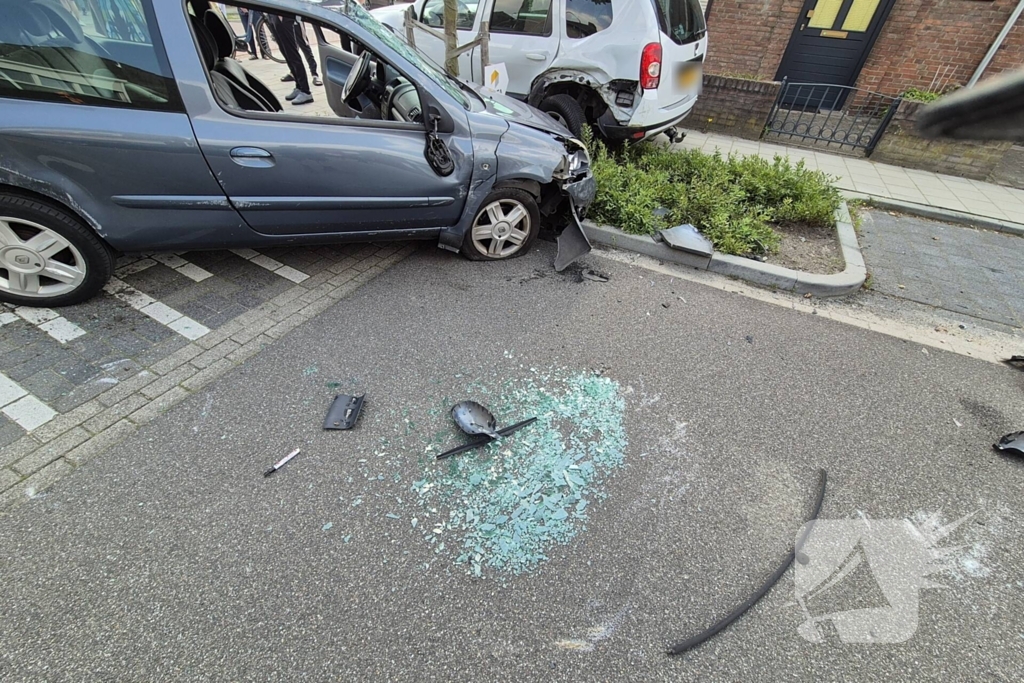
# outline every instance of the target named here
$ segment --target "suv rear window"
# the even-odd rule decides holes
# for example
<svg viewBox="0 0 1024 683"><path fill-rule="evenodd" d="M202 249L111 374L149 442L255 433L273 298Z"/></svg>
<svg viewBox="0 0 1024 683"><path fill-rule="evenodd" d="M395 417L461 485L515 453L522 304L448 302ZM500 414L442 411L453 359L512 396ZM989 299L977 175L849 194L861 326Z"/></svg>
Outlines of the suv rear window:
<svg viewBox="0 0 1024 683"><path fill-rule="evenodd" d="M583 38L594 34L609 27L612 22L613 12L611 0L566 0L566 29L568 38Z"/></svg>
<svg viewBox="0 0 1024 683"><path fill-rule="evenodd" d="M706 32L706 23L698 0L653 0L661 29L667 35L677 44L685 44L700 39Z"/></svg>

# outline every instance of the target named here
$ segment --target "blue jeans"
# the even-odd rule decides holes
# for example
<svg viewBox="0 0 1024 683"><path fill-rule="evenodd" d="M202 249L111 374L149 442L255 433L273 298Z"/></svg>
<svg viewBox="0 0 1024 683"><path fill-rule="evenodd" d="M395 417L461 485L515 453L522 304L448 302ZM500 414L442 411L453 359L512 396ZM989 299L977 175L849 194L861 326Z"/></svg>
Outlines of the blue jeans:
<svg viewBox="0 0 1024 683"><path fill-rule="evenodd" d="M262 16L261 12L249 10L243 22L246 32L245 37L251 54L258 55L255 31L256 26Z"/></svg>

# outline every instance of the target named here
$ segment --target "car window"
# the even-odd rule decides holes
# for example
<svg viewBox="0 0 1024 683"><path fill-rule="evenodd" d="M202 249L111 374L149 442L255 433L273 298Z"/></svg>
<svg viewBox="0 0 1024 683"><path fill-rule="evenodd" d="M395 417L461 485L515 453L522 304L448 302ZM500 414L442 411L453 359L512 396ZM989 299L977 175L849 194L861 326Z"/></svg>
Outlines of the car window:
<svg viewBox="0 0 1024 683"><path fill-rule="evenodd" d="M417 50L412 48L390 30L386 28L364 9L356 4L347 4L342 7L331 7L327 8L343 14L403 57L445 91L466 109L470 107L469 101L461 91L458 83L444 73L443 69L434 65Z"/></svg>
<svg viewBox="0 0 1024 683"><path fill-rule="evenodd" d="M492 12L490 23L490 31L545 36L551 35L550 0L496 0Z"/></svg>
<svg viewBox="0 0 1024 683"><path fill-rule="evenodd" d="M428 0L423 8L420 21L428 26L435 27L444 27L444 0ZM478 4L477 2L466 3L459 1L457 5L457 29L472 29L475 20Z"/></svg>
<svg viewBox="0 0 1024 683"><path fill-rule="evenodd" d="M706 23L698 0L654 0L656 12L661 30L677 44L685 44L701 38L706 32Z"/></svg>
<svg viewBox="0 0 1024 683"><path fill-rule="evenodd" d="M181 106L169 67L156 33L150 0L27 0L0 4L0 96L131 108L181 111Z"/></svg>
<svg viewBox="0 0 1024 683"><path fill-rule="evenodd" d="M594 34L609 27L612 23L613 13L611 0L566 0L566 29L568 38L583 38Z"/></svg>

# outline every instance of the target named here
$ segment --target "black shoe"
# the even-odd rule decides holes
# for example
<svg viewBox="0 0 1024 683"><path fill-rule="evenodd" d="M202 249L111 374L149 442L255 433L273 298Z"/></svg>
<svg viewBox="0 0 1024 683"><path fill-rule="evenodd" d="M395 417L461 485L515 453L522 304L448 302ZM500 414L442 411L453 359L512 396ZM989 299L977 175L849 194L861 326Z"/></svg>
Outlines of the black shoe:
<svg viewBox="0 0 1024 683"><path fill-rule="evenodd" d="M312 78L313 84L313 85L318 86L323 86L323 82L318 75L314 74Z"/></svg>
<svg viewBox="0 0 1024 683"><path fill-rule="evenodd" d="M284 98L288 101L294 100L301 94L300 90L296 88L288 95Z"/></svg>
<svg viewBox="0 0 1024 683"><path fill-rule="evenodd" d="M296 97L292 101L292 105L301 105L311 103L315 100L310 93L305 93L300 91Z"/></svg>
<svg viewBox="0 0 1024 683"><path fill-rule="evenodd" d="M294 82L294 77L289 73L280 78L281 82Z"/></svg>

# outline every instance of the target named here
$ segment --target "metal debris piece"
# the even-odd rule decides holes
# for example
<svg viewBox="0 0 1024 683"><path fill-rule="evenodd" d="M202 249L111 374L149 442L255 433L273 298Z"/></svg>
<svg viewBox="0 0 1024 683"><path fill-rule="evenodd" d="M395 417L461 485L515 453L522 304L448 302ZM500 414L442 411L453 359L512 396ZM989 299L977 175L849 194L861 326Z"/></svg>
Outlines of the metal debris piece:
<svg viewBox="0 0 1024 683"><path fill-rule="evenodd" d="M480 447L484 446L494 441L493 437L485 436L484 437L442 453L438 455L436 459L443 459ZM508 436L522 428L537 421L537 417L533 417L497 431L502 438Z"/></svg>
<svg viewBox="0 0 1024 683"><path fill-rule="evenodd" d="M807 525L805 530L783 562L762 586L743 603L726 616L701 633L688 639L675 644L668 649L667 654L672 655L679 654L699 645L709 639L728 626L762 598L777 582L788 569L795 557L802 555L801 549L812 527ZM812 522L816 520L820 512L827 484L827 473L823 468L819 473L819 488L812 515L808 521Z"/></svg>
<svg viewBox="0 0 1024 683"><path fill-rule="evenodd" d="M496 419L490 411L478 402L468 400L455 404L451 410L452 418L460 429L471 436L486 435L494 439L500 439L500 435L496 432L497 424Z"/></svg>
<svg viewBox="0 0 1024 683"><path fill-rule="evenodd" d="M608 275L589 269L581 272L581 278L597 282L604 283L608 282L610 278Z"/></svg>
<svg viewBox="0 0 1024 683"><path fill-rule="evenodd" d="M572 263L592 250L591 244L581 226L575 206L570 201L570 221L556 239L558 247L554 265L556 272L561 272Z"/></svg>
<svg viewBox="0 0 1024 683"><path fill-rule="evenodd" d="M714 251L712 243L705 237L692 224L684 224L668 229L659 231L660 236L670 247L687 252L707 257L711 257Z"/></svg>
<svg viewBox="0 0 1024 683"><path fill-rule="evenodd" d="M323 426L324 430L347 430L353 428L357 421L364 403L365 394L359 395L337 395L328 410Z"/></svg>
<svg viewBox="0 0 1024 683"><path fill-rule="evenodd" d="M1014 452L1017 455L1024 456L1024 431L1012 433L1003 436L998 443L993 444L993 448L998 451Z"/></svg>

